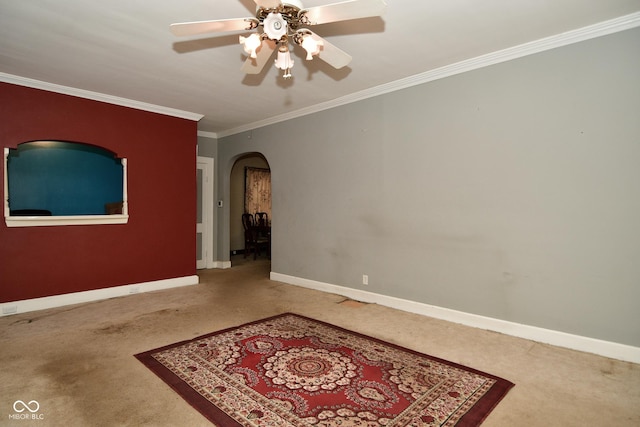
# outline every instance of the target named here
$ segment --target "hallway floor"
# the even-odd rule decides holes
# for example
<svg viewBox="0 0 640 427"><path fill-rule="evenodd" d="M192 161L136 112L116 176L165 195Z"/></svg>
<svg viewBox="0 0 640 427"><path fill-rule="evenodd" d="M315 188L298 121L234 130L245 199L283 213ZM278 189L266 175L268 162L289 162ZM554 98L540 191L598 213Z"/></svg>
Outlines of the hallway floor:
<svg viewBox="0 0 640 427"><path fill-rule="evenodd" d="M234 267L226 270L200 270L198 285L4 317L0 318L0 425L17 426L206 426L211 424L133 356L137 353L284 312L294 312L385 340L421 352L481 370L508 379L517 384L489 416L482 426L640 426L640 365L551 346L396 310L373 304L356 303L341 296L301 288L269 280L269 260L239 257L232 259ZM12 418L14 401L38 401L40 419L27 421Z"/></svg>

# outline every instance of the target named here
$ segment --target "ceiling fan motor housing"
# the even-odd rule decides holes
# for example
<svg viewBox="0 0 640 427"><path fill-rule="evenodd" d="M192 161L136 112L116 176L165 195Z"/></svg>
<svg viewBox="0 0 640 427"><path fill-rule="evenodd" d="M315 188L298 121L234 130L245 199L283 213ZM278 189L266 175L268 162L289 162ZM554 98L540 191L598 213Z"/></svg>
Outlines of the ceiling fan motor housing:
<svg viewBox="0 0 640 427"><path fill-rule="evenodd" d="M299 10L303 9L303 7L302 2L301 2L297 0L286 0L288 1L284 1L281 3L285 6L288 6L299 9Z"/></svg>
<svg viewBox="0 0 640 427"><path fill-rule="evenodd" d="M287 7L294 8L299 10L303 10L303 5L301 1L297 0L287 0L283 1L278 1L276 5L276 2L268 1L266 3L262 1L256 1L257 5L256 6L256 11L259 11L260 9L267 10L269 9L273 10L279 7Z"/></svg>

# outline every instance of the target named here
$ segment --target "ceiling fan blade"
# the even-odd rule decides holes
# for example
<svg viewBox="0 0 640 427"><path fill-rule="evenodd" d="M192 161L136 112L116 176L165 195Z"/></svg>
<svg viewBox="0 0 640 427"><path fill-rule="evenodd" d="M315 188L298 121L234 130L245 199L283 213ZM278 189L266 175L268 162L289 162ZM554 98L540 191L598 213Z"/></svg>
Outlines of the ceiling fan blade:
<svg viewBox="0 0 640 427"><path fill-rule="evenodd" d="M307 31L317 40L321 41L322 45L318 54L317 57L332 66L337 69L343 68L351 62L352 58L350 55L345 52L321 37L314 33L309 30L305 29Z"/></svg>
<svg viewBox="0 0 640 427"><path fill-rule="evenodd" d="M249 57L243 64L240 70L247 74L259 74L262 70L271 57L276 48L276 44L274 41L266 39L268 40L263 40L261 46L256 51L256 59Z"/></svg>
<svg viewBox="0 0 640 427"><path fill-rule="evenodd" d="M259 8L269 9L276 8L281 5L281 1L279 0L254 0L256 4Z"/></svg>
<svg viewBox="0 0 640 427"><path fill-rule="evenodd" d="M170 25L170 31L177 36L187 36L218 32L243 31L255 28L255 18L239 18L235 19L230 19L192 22L176 23Z"/></svg>
<svg viewBox="0 0 640 427"><path fill-rule="evenodd" d="M351 0L343 2L308 8L305 15L308 20L310 25L315 25L346 20L363 18L382 15L387 6L384 0Z"/></svg>

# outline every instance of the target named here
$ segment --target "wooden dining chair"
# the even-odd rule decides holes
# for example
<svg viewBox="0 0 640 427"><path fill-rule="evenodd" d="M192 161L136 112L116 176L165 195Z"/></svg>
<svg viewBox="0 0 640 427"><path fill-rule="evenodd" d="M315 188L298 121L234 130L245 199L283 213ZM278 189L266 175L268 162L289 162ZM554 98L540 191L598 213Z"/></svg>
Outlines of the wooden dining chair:
<svg viewBox="0 0 640 427"><path fill-rule="evenodd" d="M244 257L246 258L249 253L253 251L254 259L256 259L261 250L261 247L265 247L268 256L269 254L269 241L268 237L260 236L258 232L258 228L256 225L254 215L246 213L242 215L242 221L244 229L245 241Z"/></svg>
<svg viewBox="0 0 640 427"><path fill-rule="evenodd" d="M266 248L267 255L270 259L271 255L271 227L269 221L267 212L255 212L255 220L257 231L258 236L257 237L260 241Z"/></svg>
<svg viewBox="0 0 640 427"><path fill-rule="evenodd" d="M267 227L268 225L268 214L265 212L256 212L255 215L255 221L257 226L260 227Z"/></svg>

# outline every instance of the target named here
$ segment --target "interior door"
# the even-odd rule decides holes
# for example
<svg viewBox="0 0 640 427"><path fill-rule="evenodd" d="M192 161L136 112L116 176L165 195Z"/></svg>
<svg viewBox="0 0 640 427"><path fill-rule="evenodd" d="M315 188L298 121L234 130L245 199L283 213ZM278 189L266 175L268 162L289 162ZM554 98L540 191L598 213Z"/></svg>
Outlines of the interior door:
<svg viewBox="0 0 640 427"><path fill-rule="evenodd" d="M213 158L198 157L197 161L196 178L197 197L196 216L196 269L213 268L213 193L214 189L213 180Z"/></svg>

